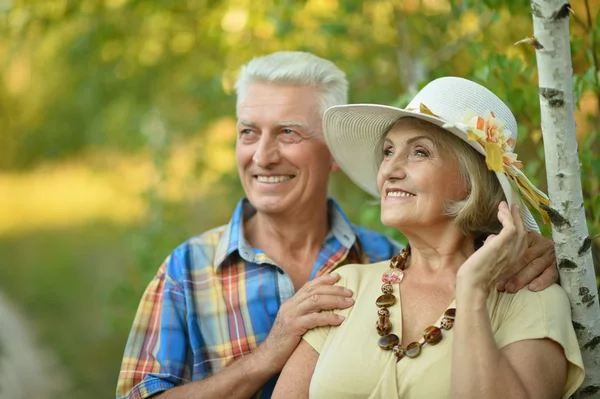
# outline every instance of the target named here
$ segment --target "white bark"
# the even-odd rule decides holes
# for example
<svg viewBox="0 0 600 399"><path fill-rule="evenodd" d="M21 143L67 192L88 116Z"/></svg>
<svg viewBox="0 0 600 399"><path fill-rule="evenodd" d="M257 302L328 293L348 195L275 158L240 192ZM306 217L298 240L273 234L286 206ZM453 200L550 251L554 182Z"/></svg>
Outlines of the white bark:
<svg viewBox="0 0 600 399"><path fill-rule="evenodd" d="M573 321L583 355L586 372L585 382L575 396L581 398L600 396L600 311L596 281L592 260L591 245L585 217L575 128L569 31L569 4L564 0L531 0L531 6L533 17L536 54L539 78L542 130L545 150L550 208L553 236L562 285L568 293L571 302Z"/></svg>

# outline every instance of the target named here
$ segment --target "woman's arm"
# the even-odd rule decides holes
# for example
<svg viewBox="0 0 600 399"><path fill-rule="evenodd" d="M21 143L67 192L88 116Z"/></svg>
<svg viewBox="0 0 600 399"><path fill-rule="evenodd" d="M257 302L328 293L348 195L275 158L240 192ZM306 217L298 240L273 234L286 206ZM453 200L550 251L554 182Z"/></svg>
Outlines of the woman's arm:
<svg viewBox="0 0 600 399"><path fill-rule="evenodd" d="M499 205L498 218L503 227L498 235L490 235L482 247L478 250L462 265L457 274L456 287L456 318L455 322L452 361L452 398L553 398L560 397L566 381L567 361L561 347L549 339L534 340L524 338L507 346L501 350L496 344L487 308L487 300L491 287L504 276L511 273L516 264L515 257L521 257L524 251L523 241L526 233L517 207L510 208L504 202Z"/></svg>
<svg viewBox="0 0 600 399"><path fill-rule="evenodd" d="M273 393L272 398L308 398L310 382L319 356L319 353L310 346L306 341L302 340L284 367L281 373Z"/></svg>
<svg viewBox="0 0 600 399"><path fill-rule="evenodd" d="M562 348L553 341L546 339L524 340L513 343L501 349L497 347L490 324L490 320L484 300L478 301L473 299L470 306L457 307L457 318L454 328L454 336L452 366L452 398L560 398L565 385L567 372L567 362Z"/></svg>

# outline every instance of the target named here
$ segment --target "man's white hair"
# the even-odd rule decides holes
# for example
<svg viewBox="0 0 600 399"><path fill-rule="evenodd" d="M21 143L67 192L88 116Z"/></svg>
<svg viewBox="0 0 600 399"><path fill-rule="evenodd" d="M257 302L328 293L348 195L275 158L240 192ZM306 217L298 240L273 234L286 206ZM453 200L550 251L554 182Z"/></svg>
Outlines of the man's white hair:
<svg viewBox="0 0 600 399"><path fill-rule="evenodd" d="M254 82L297 85L307 85L315 87L318 93L318 99L321 115L331 106L348 104L348 82L344 72L331 62L307 52L289 51L280 51L264 56L255 58L241 68L241 72L234 86L237 94L237 106L245 96L249 86Z"/></svg>

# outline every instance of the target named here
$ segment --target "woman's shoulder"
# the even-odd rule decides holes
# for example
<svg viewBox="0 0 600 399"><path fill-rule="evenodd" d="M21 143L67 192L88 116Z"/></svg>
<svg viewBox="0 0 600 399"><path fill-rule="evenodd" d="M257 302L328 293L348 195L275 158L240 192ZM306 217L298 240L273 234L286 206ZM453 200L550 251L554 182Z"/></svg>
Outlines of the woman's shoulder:
<svg viewBox="0 0 600 399"><path fill-rule="evenodd" d="M534 292L525 287L514 294L506 293L497 293L500 302L508 306L522 305L526 303L529 303L534 306L550 307L552 308L557 307L561 308L565 306L569 308L569 300L565 291L559 284L553 284L552 285L543 290Z"/></svg>
<svg viewBox="0 0 600 399"><path fill-rule="evenodd" d="M375 281L380 281L382 275L389 267L389 260L368 264L349 264L339 267L332 272L340 274L340 279L337 284L353 289L353 287L357 287L364 284L368 284Z"/></svg>
<svg viewBox="0 0 600 399"><path fill-rule="evenodd" d="M509 319L518 319L542 322L545 324L554 320L565 320L570 322L571 314L569 299L564 289L556 283L543 290L534 292L530 290L526 287L513 294L497 292L493 293L490 297L491 301L488 304L488 308L491 312L492 320L500 322Z"/></svg>

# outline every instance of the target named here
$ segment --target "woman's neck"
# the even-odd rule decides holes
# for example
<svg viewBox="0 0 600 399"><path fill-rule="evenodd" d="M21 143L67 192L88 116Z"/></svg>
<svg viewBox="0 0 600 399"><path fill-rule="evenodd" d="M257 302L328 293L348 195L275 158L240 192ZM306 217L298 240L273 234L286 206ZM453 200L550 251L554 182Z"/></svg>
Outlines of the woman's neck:
<svg viewBox="0 0 600 399"><path fill-rule="evenodd" d="M406 234L411 248L410 262L409 267L414 268L425 268L429 273L445 272L452 270L455 274L465 261L474 251L474 239L470 236L466 236L457 228L453 226L438 232L429 230L420 234Z"/></svg>

